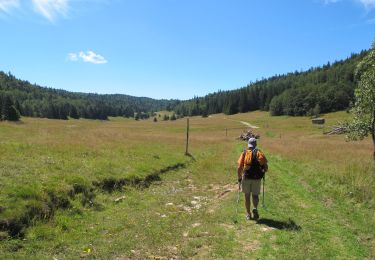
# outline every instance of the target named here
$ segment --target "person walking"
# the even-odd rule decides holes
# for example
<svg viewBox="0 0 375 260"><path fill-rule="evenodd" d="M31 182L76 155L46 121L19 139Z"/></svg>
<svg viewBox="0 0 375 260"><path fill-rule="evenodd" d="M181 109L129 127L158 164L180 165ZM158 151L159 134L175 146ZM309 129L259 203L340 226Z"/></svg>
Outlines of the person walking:
<svg viewBox="0 0 375 260"><path fill-rule="evenodd" d="M264 176L268 169L268 163L264 153L257 148L257 140L254 138L249 138L248 143L248 149L244 150L241 154L238 160L238 169L237 169L239 185L241 189L245 196L245 205L247 213L246 217L249 221L251 219L258 220L259 218L259 213L257 208L259 201L259 195L261 188L261 180ZM253 206L252 215L250 209L250 195L252 198Z"/></svg>

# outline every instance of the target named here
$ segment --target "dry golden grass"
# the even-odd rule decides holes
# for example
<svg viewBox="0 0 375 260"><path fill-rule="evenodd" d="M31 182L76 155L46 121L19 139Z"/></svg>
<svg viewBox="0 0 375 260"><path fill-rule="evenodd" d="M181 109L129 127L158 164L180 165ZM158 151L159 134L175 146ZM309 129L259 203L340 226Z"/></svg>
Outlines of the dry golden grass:
<svg viewBox="0 0 375 260"><path fill-rule="evenodd" d="M284 157L303 161L318 160L344 166L349 163L359 161L363 164L367 164L372 163L372 144L370 138L356 142L347 142L345 135L338 135L330 136L322 134L324 130L329 130L328 126L323 129L311 124L311 120L307 117L272 117L264 112L256 112L248 114L241 114L231 117L244 121L252 122L261 128L253 130L261 135L260 142L265 150L281 155ZM342 111L337 113L328 115L327 125L333 125L340 119L345 118Z"/></svg>
<svg viewBox="0 0 375 260"><path fill-rule="evenodd" d="M373 170L373 163L371 155L372 145L370 138L357 142L347 142L344 136L322 136L323 129L311 124L311 120L306 117L271 117L267 112L254 112L229 116L221 114L213 115L208 118L194 117L190 119L190 153L199 154L203 147L210 144L230 142L239 135L242 129L248 128L237 121L245 121L260 127L254 130L261 135L260 146L267 152L280 155L284 158L291 159L307 163L317 162L324 168L333 168L332 173L341 178L347 175L352 175L359 170ZM185 149L186 127L186 118L174 121L161 121L154 123L151 119L143 121L136 121L128 119L112 119L108 121L75 120L65 121L41 119L24 118L21 124L1 123L1 136L2 143L13 142L24 145L52 147L56 149L67 150L77 148L89 149L98 153L109 148L114 150L123 148L128 150L144 147L145 153L150 146L158 145L164 147L169 147L171 151L183 153ZM330 126L349 117L343 111L325 116L327 121L326 125ZM225 128L229 128L227 137L225 134ZM358 180L362 174L358 172Z"/></svg>

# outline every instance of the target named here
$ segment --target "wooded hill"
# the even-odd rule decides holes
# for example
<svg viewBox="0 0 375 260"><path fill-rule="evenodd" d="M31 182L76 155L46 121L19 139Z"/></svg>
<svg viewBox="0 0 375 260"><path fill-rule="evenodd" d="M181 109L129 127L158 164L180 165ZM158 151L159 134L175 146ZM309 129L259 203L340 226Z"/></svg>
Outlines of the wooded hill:
<svg viewBox="0 0 375 260"><path fill-rule="evenodd" d="M150 98L116 94L108 95L77 93L50 88L41 87L19 79L9 73L0 72L0 119L7 120L18 120L19 114L25 116L60 119L77 118L106 119L110 116L117 116L132 117L136 114L138 118L147 117L155 111L166 110L174 110L178 115L185 116L206 115L218 113L232 114L257 110L270 111L272 115L290 115L295 116L310 115L341 110L348 108L353 100L354 96L354 89L356 85L355 70L359 61L366 55L367 51L363 51L359 54L353 54L345 60L337 61L332 64L328 63L320 67L312 68L304 72L297 72L279 75L257 81L237 90L219 92L185 101L173 100L158 100Z"/></svg>
<svg viewBox="0 0 375 260"><path fill-rule="evenodd" d="M204 115L219 113L232 114L257 110L270 111L272 115L289 115L296 116L309 115L347 109L354 98L354 89L356 85L355 72L356 67L359 61L366 55L367 51L363 51L359 54L353 54L345 60L337 61L332 64L328 63L323 66L310 69L304 72L299 72L289 73L285 75L279 75L257 81L249 84L245 87L231 91L221 91L199 98L197 97L179 104L174 109L177 114L188 115Z"/></svg>
<svg viewBox="0 0 375 260"><path fill-rule="evenodd" d="M110 116L116 116L133 117L135 112L139 115L147 114L156 111L164 110L170 107L178 101L172 100L157 100L150 98L117 94L107 95L80 93L76 93L63 90L42 87L19 79L9 73L0 72L0 103L5 104L5 99L12 106L23 116L48 118L59 119L68 119L68 117L77 118L102 119L106 119ZM6 119L3 113L2 118Z"/></svg>

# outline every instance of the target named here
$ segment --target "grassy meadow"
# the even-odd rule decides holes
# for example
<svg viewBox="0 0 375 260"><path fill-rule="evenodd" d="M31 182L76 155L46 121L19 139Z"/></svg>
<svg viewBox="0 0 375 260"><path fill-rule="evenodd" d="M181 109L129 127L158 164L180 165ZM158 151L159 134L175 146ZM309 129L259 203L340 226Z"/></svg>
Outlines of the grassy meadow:
<svg viewBox="0 0 375 260"><path fill-rule="evenodd" d="M375 257L375 202L374 197L375 180L371 141L346 142L344 136L323 136L323 131L349 116L345 111L325 115L326 129L314 126L308 117L271 117L265 111L227 116L218 113L207 118L196 117L190 118L189 156L185 156L186 119L153 122L152 118L142 121L111 117L109 121L81 120L67 121L23 118L21 123L0 122L0 258L70 259L79 258L120 259L205 259L209 258L230 259L258 258L263 259L321 259L332 258L359 259ZM254 130L262 136L258 144L268 157L270 169L266 179L265 196L266 208L259 207L261 218L258 222L246 221L242 195L236 215L237 186L236 181L236 162L246 143L236 140L243 129L248 128L239 121L245 121L260 128Z"/></svg>

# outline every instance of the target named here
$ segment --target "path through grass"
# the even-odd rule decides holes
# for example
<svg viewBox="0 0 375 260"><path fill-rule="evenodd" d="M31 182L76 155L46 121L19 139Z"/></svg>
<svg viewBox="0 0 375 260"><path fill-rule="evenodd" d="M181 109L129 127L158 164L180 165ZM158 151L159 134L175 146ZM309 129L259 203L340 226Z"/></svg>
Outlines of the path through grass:
<svg viewBox="0 0 375 260"><path fill-rule="evenodd" d="M9 131L4 127L2 134L8 138L1 145L7 149L7 162L0 165L9 171L3 171L1 177L7 181L3 186L12 189L11 177L22 178L17 173L32 173L32 178L23 180L33 184L39 171L44 183L54 183L70 157L67 152L79 144L72 154L75 162L82 173L81 178L99 178L90 171L95 168L100 177L122 177L134 171L142 176L150 170L157 169L181 162L187 163L185 167L173 169L163 174L147 188L127 186L123 189L95 190L95 205L82 205L80 197L70 199L71 206L66 209L58 209L51 219L34 219L21 238L4 238L0 243L0 258L70 259L83 258L118 259L184 259L188 258L205 259L302 259L324 259L328 258L359 259L375 257L375 216L370 199L364 202L346 182L339 184L333 172L335 161L322 168L322 158L315 158L315 149L306 149L305 142L320 146L319 129L309 129L299 118L294 121L298 127L286 131L280 123L271 129L255 114L255 118L242 118L240 114L236 119L247 120L261 126L260 130L270 135L259 142L270 160L270 171L267 175L266 190L266 209L260 208L261 219L257 222L246 221L242 195L238 215L236 215L236 161L244 144L234 140L237 131L225 136L225 128L235 126L235 121L223 120L221 115L207 119L196 118L191 121L192 129L191 152L195 160L185 158L175 151L183 151L184 122L154 124L150 122L108 122L101 126L96 122L76 122L77 128L86 128L85 141L60 142L49 133L43 138L39 138L40 131L48 132L48 125L40 129L31 128L35 135L24 136L27 140L17 141L24 129ZM292 152L286 153L278 146L279 142L289 143L299 138L294 150L305 152L300 156ZM152 140L158 140L151 150L151 164L135 163L150 158L143 148ZM340 148L347 144L334 138L324 140L327 146ZM29 161L32 171L28 171L26 164L11 159L13 154L20 154ZM38 158L43 158L49 154L52 163L37 165ZM2 192L0 197L10 205L9 194ZM80 136L80 131L67 131L68 136ZM56 130L56 135L67 141L65 134ZM33 157L26 152L33 147L37 149ZM53 170L51 182L47 170ZM100 143L93 142L100 135ZM9 165L13 164L18 166L15 170ZM174 154L169 161L168 153ZM105 162L112 160L111 166ZM86 163L80 165L79 159ZM66 156L61 158L58 153Z"/></svg>

